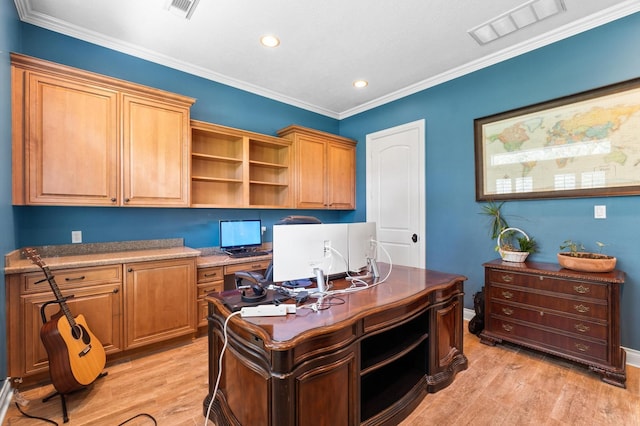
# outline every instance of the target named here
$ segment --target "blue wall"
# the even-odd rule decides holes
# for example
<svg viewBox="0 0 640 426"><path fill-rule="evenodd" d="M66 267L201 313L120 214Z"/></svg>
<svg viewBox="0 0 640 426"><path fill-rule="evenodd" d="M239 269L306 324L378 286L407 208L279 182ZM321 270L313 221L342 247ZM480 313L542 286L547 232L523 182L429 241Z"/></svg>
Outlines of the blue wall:
<svg viewBox="0 0 640 426"><path fill-rule="evenodd" d="M16 247L14 215L11 203L11 116L11 100L10 96L11 86L10 61L9 52L18 49L20 44L19 22L15 7L8 1L3 1L0 7L0 136L0 254L4 255ZM5 298L4 287L5 283L4 274L0 274L0 302L0 316L2 320L0 328L0 379L7 377L6 358Z"/></svg>
<svg viewBox="0 0 640 426"><path fill-rule="evenodd" d="M28 24L23 24L21 53L48 60L197 98L191 110L191 118L271 135L275 135L277 130L293 124L297 124L337 134L340 126L337 120L207 80L202 78L107 49ZM271 242L271 225L284 216L295 213L313 215L327 222L345 221L352 213L346 212L263 210L197 209L81 207L16 207L17 246L70 243L70 230L82 230L84 243L97 242L182 237L189 247L205 247L218 245L218 220L233 218L261 218L268 229L264 239Z"/></svg>
<svg viewBox="0 0 640 426"><path fill-rule="evenodd" d="M482 117L640 76L640 13L437 86L341 121L340 134L358 140L358 189L365 186L365 134L424 118L426 122L426 216L427 268L462 273L469 278L465 288L465 307L472 308L472 295L483 286L483 263L496 257L494 240L490 240L486 218L480 214L482 204L475 201L475 179L473 119ZM618 257L618 267L628 273L623 289L622 314L622 344L640 351L640 309L636 309L640 302L640 196L624 197L517 201L509 201L502 207L511 225L523 228L540 242L541 251L529 259L557 263L556 254L562 241L569 239L580 241L595 251L595 241L607 242L606 252ZM592 217L595 204L607 205L607 220L597 220ZM365 192L359 191L358 205L364 207Z"/></svg>
<svg viewBox="0 0 640 426"><path fill-rule="evenodd" d="M427 267L464 274L470 278L466 286L465 307L472 308L471 296L483 285L482 263L495 257L494 242L489 239L485 218L480 215L480 204L475 201L474 182L473 119L640 76L640 56L637 52L640 39L640 13L618 21L341 121L329 118L26 24L16 24L14 6L3 1L0 49L7 49L194 97L198 99L192 110L192 118L267 134L294 123L358 139L357 166L358 210L354 212L263 210L105 208L91 207L10 207L10 164L9 105L7 79L2 78L3 95L0 101L0 159L5 167L0 169L0 242L3 253L27 245L70 243L70 230L82 229L84 242L180 237L191 247L217 246L217 220L227 218L260 218L269 225L286 214L312 214L326 221L364 220L365 216L365 134L422 118L426 119ZM640 329L630 325L640 323L640 312L634 308L640 301L640 264L633 262L639 256L637 211L640 207L640 197L615 197L604 199L549 200L508 202L504 208L512 225L522 227L541 243L541 253L531 256L533 260L554 262L559 243L568 238L591 244L596 241L608 242L607 251L619 258L619 267L627 272L627 281L623 288L622 339L624 346L640 350ZM594 204L606 204L608 216L606 220L593 220ZM8 72L8 58L4 51L0 68L1 76Z"/></svg>

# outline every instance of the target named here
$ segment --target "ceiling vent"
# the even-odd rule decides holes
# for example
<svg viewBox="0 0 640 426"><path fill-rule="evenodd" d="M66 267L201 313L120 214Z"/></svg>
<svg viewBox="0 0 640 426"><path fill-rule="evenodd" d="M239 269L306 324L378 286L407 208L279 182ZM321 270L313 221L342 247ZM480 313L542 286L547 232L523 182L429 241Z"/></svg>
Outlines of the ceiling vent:
<svg viewBox="0 0 640 426"><path fill-rule="evenodd" d="M170 12L186 19L190 19L199 1L200 0L168 0L168 7L167 7Z"/></svg>

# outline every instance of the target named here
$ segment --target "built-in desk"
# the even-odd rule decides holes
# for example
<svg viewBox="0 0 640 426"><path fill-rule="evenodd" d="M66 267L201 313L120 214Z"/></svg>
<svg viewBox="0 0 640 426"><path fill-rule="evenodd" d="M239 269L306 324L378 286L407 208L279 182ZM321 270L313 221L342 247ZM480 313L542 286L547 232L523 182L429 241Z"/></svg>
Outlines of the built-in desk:
<svg viewBox="0 0 640 426"><path fill-rule="evenodd" d="M217 425L351 425L396 424L414 410L427 393L438 391L451 383L458 372L467 368L467 360L463 353L463 290L464 276L416 268L394 266L390 277L383 283L361 291L338 297L345 302L317 312L302 308L293 316L243 318L234 315L227 323L228 346L224 354L220 384L215 397L210 417ZM213 293L206 297L208 304L209 368L209 393L203 402L206 416L218 374L219 357L224 343L224 323L230 314L222 302L223 293ZM380 274L384 278L390 265L380 263ZM349 285L345 280L334 282L334 288L344 288Z"/></svg>

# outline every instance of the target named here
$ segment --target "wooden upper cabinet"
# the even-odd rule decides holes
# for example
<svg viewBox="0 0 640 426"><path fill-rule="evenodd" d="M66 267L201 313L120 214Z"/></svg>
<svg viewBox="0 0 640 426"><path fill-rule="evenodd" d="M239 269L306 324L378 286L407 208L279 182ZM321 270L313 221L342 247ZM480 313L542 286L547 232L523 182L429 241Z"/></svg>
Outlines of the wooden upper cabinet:
<svg viewBox="0 0 640 426"><path fill-rule="evenodd" d="M123 95L123 105L124 114L122 162L123 166L123 201L125 205L138 206L189 206L190 166L189 121L189 108L153 101L137 96Z"/></svg>
<svg viewBox="0 0 640 426"><path fill-rule="evenodd" d="M119 196L118 153L118 92L31 72L28 77L28 113L26 130L28 143L25 147L28 158L25 177L28 204L112 204Z"/></svg>
<svg viewBox="0 0 640 426"><path fill-rule="evenodd" d="M189 126L190 116L189 110L194 99L53 63L12 53L12 78L13 204L21 205L181 206L189 206L190 134Z"/></svg>
<svg viewBox="0 0 640 426"><path fill-rule="evenodd" d="M338 209L347 210L355 208L356 142L350 139L315 130L293 125L278 131L278 135L294 142L296 174L296 207L304 209Z"/></svg>

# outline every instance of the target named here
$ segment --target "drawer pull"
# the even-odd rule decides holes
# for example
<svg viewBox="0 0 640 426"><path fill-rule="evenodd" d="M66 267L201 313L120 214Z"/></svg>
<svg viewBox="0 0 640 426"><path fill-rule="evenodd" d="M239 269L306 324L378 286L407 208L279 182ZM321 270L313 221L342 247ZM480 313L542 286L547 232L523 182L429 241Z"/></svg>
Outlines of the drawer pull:
<svg viewBox="0 0 640 426"><path fill-rule="evenodd" d="M590 289L589 287L586 287L582 285L576 285L578 286L574 286L574 290L578 293L583 294L589 293Z"/></svg>
<svg viewBox="0 0 640 426"><path fill-rule="evenodd" d="M508 324L502 324L502 327L505 331L510 332L512 331L514 327Z"/></svg>
<svg viewBox="0 0 640 426"><path fill-rule="evenodd" d="M581 304L579 305L575 305L574 308L577 311L581 313L584 313L589 312L590 308L587 306L585 306Z"/></svg>
<svg viewBox="0 0 640 426"><path fill-rule="evenodd" d="M502 295L505 299L511 299L513 297L513 293L512 293L508 291L504 291L503 290Z"/></svg>
<svg viewBox="0 0 640 426"><path fill-rule="evenodd" d="M578 351L584 352L588 351L590 347L587 345L579 343L576 343L575 346Z"/></svg>
<svg viewBox="0 0 640 426"><path fill-rule="evenodd" d="M502 308L502 312L506 315L511 315L513 314L513 310L509 308Z"/></svg>
<svg viewBox="0 0 640 426"><path fill-rule="evenodd" d="M204 277L214 277L218 275L218 273L217 272L214 272L210 273L206 273L205 272Z"/></svg>
<svg viewBox="0 0 640 426"><path fill-rule="evenodd" d="M577 324L574 326L576 330L583 333L589 331L590 329L590 327L585 325L581 323L579 324Z"/></svg>
<svg viewBox="0 0 640 426"><path fill-rule="evenodd" d="M508 274L504 274L503 276L502 274L502 281L505 282L512 282L513 280L513 276Z"/></svg>
<svg viewBox="0 0 640 426"><path fill-rule="evenodd" d="M83 276L75 277L69 277L65 278L66 283L67 282L76 281L80 281L85 279L86 278L83 274Z"/></svg>

